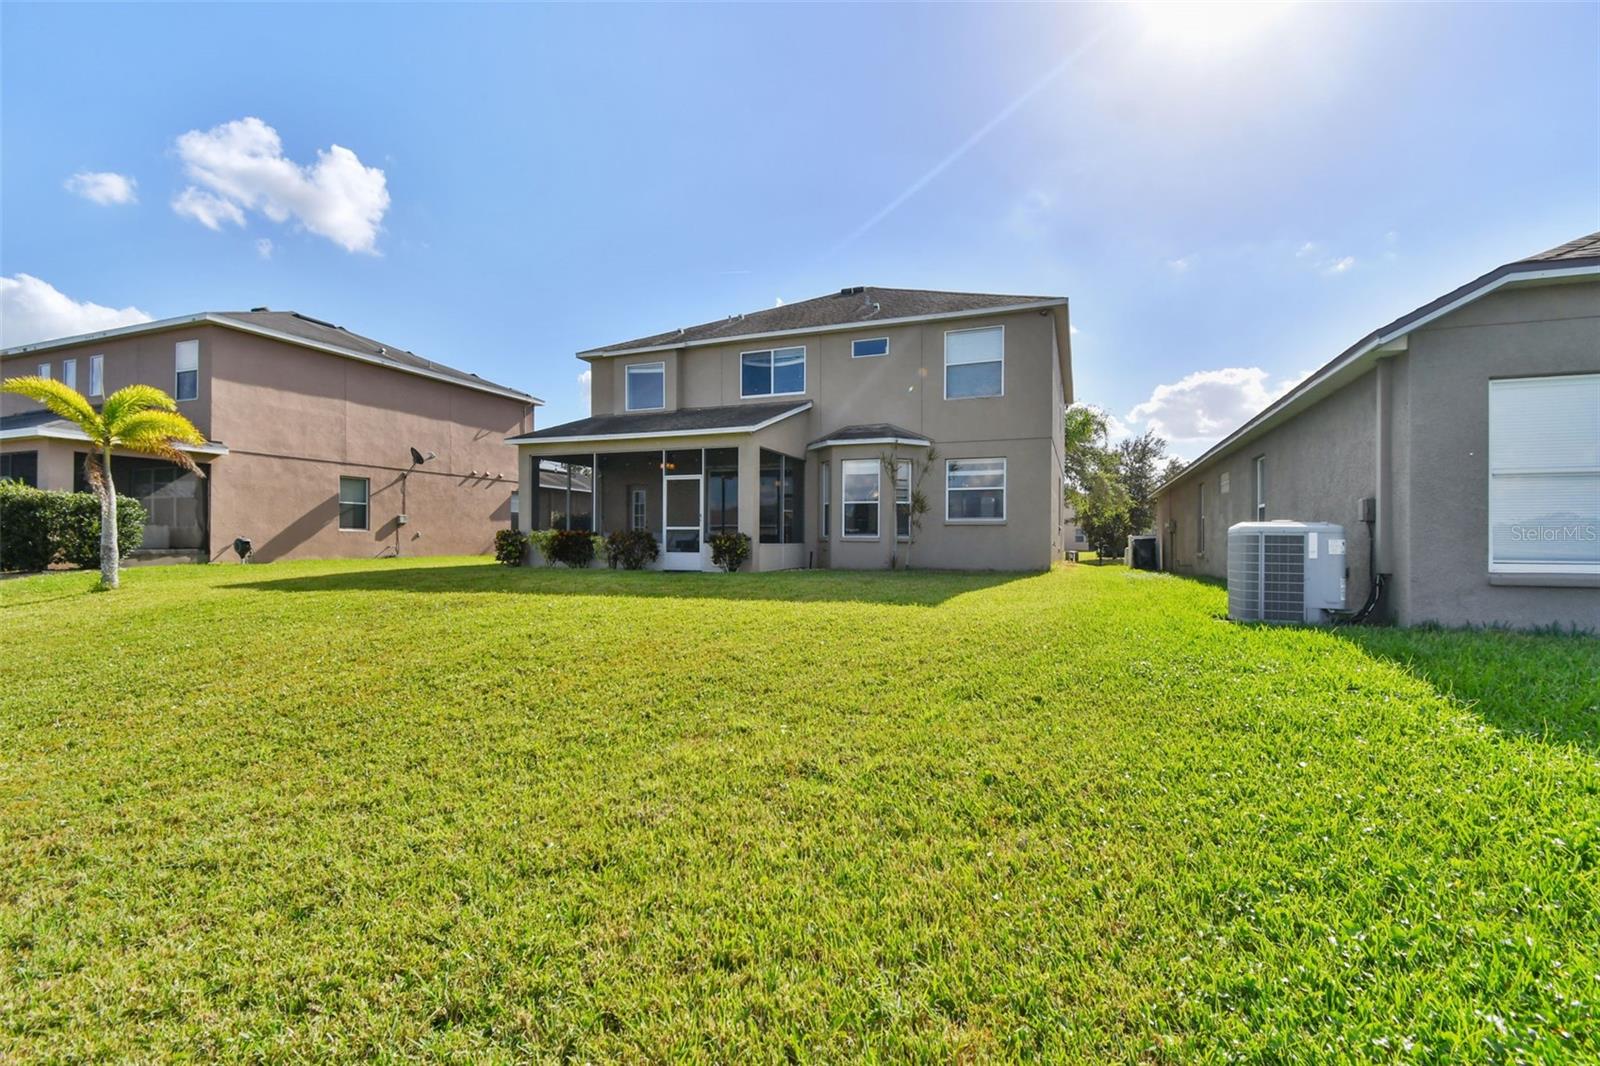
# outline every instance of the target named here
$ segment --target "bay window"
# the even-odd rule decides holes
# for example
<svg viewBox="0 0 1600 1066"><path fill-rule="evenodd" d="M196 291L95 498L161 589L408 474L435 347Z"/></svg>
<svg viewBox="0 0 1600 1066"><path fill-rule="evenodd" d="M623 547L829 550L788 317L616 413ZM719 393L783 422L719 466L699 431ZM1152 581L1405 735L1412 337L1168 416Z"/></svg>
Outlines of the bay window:
<svg viewBox="0 0 1600 1066"><path fill-rule="evenodd" d="M895 467L895 492L896 534L899 539L910 539L911 504L911 486L912 464L910 460L897 460Z"/></svg>
<svg viewBox="0 0 1600 1066"><path fill-rule="evenodd" d="M847 539L876 539L879 534L879 510L881 466L877 459L853 459L841 461L842 499L842 536Z"/></svg>

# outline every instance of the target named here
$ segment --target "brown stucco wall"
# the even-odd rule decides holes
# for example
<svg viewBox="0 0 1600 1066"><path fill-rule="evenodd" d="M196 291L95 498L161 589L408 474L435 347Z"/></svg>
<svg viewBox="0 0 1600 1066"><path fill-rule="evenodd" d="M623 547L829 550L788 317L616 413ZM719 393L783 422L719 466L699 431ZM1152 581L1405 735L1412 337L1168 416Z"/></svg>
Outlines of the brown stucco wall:
<svg viewBox="0 0 1600 1066"><path fill-rule="evenodd" d="M233 538L250 537L257 561L313 557L477 553L490 550L495 531L509 525L509 500L517 481L515 452L503 438L532 428L531 408L526 402L206 323L5 359L3 374L30 373L37 362L79 357L79 388L87 389L87 355L104 352L106 393L140 380L173 392L175 341L200 340L200 396L179 406L209 437L230 449L210 466L210 556L217 561L234 561ZM340 475L370 479L369 531L339 531L337 498ZM409 476L405 493L409 524L400 527L400 476L410 466L409 447L438 455ZM5 413L34 407L20 397L0 398ZM71 486L70 459L62 486ZM15 442L19 451L33 442Z"/></svg>

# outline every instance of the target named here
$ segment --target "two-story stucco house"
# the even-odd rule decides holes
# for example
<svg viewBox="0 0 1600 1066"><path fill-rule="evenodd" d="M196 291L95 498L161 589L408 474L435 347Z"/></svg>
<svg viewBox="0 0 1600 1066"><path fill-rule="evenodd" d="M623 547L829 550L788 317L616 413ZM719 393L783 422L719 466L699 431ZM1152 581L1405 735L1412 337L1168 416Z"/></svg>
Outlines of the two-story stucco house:
<svg viewBox="0 0 1600 1066"><path fill-rule="evenodd" d="M1600 630L1600 232L1501 266L1368 334L1177 474L1158 490L1157 527L1165 569L1223 577L1228 573L1228 528L1238 522L1293 520L1337 523L1348 535L1349 609L1356 609L1378 588L1377 614L1400 624L1563 626Z"/></svg>
<svg viewBox="0 0 1600 1066"><path fill-rule="evenodd" d="M248 539L254 560L487 552L497 530L511 524L517 495L514 463L503 443L506 434L531 429L537 398L307 316L257 307L249 312L208 312L11 348L0 353L0 378L40 374L70 383L98 406L104 397L131 383L151 384L168 393L209 442L189 450L207 476L199 478L159 459L113 455L112 472L119 493L140 499L150 514L139 559L170 561L234 561L234 539ZM85 439L78 428L18 395L0 394L0 474L46 489L82 489Z"/></svg>
<svg viewBox="0 0 1600 1066"><path fill-rule="evenodd" d="M710 569L709 538L722 531L743 531L754 542L749 569L766 570L807 567L877 569L906 562L928 568L1043 569L1062 557L1065 521L1062 486L1062 421L1072 394L1068 310L1065 298L854 287L826 296L577 353L591 369L591 417L508 438L518 446L522 499L546 499L549 471L569 472L595 491L576 495L556 526L604 531L650 529L661 543L664 569ZM530 515L529 528L550 528L551 513ZM910 500L920 494L928 511L913 517Z"/></svg>

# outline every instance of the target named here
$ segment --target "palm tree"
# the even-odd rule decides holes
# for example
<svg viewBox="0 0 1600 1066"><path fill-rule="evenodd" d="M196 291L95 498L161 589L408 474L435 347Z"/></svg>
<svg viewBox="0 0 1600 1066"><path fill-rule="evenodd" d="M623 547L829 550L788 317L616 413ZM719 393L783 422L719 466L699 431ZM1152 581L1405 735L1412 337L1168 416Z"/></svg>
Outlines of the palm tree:
<svg viewBox="0 0 1600 1066"><path fill-rule="evenodd" d="M177 445L206 443L203 434L177 410L176 401L154 386L135 384L108 395L99 411L78 391L56 380L25 375L0 382L0 391L15 393L33 400L58 416L76 424L87 436L92 446L85 463L86 476L101 505L101 587L114 590L119 584L119 555L115 495L110 462L113 449L165 459L203 478L204 473Z"/></svg>

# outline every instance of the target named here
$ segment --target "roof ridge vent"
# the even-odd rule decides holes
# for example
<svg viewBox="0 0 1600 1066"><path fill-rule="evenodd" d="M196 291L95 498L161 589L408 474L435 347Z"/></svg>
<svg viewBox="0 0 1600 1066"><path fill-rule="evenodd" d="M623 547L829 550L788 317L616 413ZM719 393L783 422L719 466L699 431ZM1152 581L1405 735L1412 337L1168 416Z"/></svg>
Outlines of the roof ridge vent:
<svg viewBox="0 0 1600 1066"><path fill-rule="evenodd" d="M344 328L333 323L308 316L298 312L291 312L293 316L304 321L334 329L340 329Z"/></svg>
<svg viewBox="0 0 1600 1066"><path fill-rule="evenodd" d="M864 286L843 287L839 292L839 296L848 296L862 294L866 291Z"/></svg>
<svg viewBox="0 0 1600 1066"><path fill-rule="evenodd" d="M250 309L251 313L257 313L270 312L270 307L264 306L258 306Z"/></svg>

